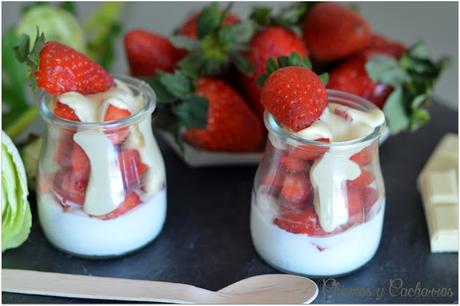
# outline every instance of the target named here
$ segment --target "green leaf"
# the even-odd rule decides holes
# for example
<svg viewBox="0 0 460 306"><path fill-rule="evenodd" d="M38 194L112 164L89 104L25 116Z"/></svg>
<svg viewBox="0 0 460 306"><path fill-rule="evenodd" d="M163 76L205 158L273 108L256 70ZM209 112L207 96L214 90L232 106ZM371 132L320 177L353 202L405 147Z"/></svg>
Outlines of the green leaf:
<svg viewBox="0 0 460 306"><path fill-rule="evenodd" d="M246 21L245 21L237 23L233 25L229 26L233 38L232 42L235 43L241 44L243 43L247 43L255 33L255 23L250 20Z"/></svg>
<svg viewBox="0 0 460 306"><path fill-rule="evenodd" d="M186 76L192 80L195 80L198 76L198 71L200 67L200 60L194 58L193 54L190 54L184 58L180 61L179 60L178 66L180 69L184 74Z"/></svg>
<svg viewBox="0 0 460 306"><path fill-rule="evenodd" d="M410 119L410 131L414 132L415 131L427 123L430 119L430 115L427 109L414 109L411 114Z"/></svg>
<svg viewBox="0 0 460 306"><path fill-rule="evenodd" d="M395 59L388 56L379 56L381 55L370 58L366 64L365 68L370 78L375 82L389 85L394 87L399 86L406 82L410 81L410 78L406 71L400 67L398 63Z"/></svg>
<svg viewBox="0 0 460 306"><path fill-rule="evenodd" d="M329 75L328 73L324 73L320 75L319 76L319 77L324 85L326 86L329 80Z"/></svg>
<svg viewBox="0 0 460 306"><path fill-rule="evenodd" d="M177 70L173 73L159 73L159 78L162 85L168 90L170 94L176 97L181 99L186 98L192 93L192 84L189 78L180 71Z"/></svg>
<svg viewBox="0 0 460 306"><path fill-rule="evenodd" d="M271 19L272 9L267 7L257 7L252 10L252 11L249 18L253 20L258 24L264 26L270 24Z"/></svg>
<svg viewBox="0 0 460 306"><path fill-rule="evenodd" d="M175 35L177 36L172 36L170 39L171 43L177 48L183 49L190 50L196 49L199 45L198 41L192 38L180 35Z"/></svg>
<svg viewBox="0 0 460 306"><path fill-rule="evenodd" d="M184 100L176 106L172 108L172 112L180 119L181 124L188 128L195 128L202 129L206 128L207 123L208 111L208 103L207 99L202 97L196 96L192 96Z"/></svg>
<svg viewBox="0 0 460 306"><path fill-rule="evenodd" d="M222 12L218 8L216 4L212 4L205 7L200 14L197 22L198 38L202 38L211 33L215 31L219 27L221 22Z"/></svg>
<svg viewBox="0 0 460 306"><path fill-rule="evenodd" d="M403 97L403 92L401 87L397 87L387 99L385 105L383 109L386 118L387 124L392 134L396 134L401 131L405 130L409 127L410 121L406 112Z"/></svg>
<svg viewBox="0 0 460 306"><path fill-rule="evenodd" d="M265 69L268 74L269 74L277 70L279 67L277 63L274 58L270 58L267 62L266 65L266 69Z"/></svg>
<svg viewBox="0 0 460 306"><path fill-rule="evenodd" d="M411 108L414 109L418 108L428 99L428 95L426 93L422 93L414 98L411 103Z"/></svg>
<svg viewBox="0 0 460 306"><path fill-rule="evenodd" d="M252 64L249 59L245 56L238 52L231 52L230 55L230 59L231 61L236 67L239 71L248 76L251 76L253 73L253 69Z"/></svg>
<svg viewBox="0 0 460 306"><path fill-rule="evenodd" d="M263 88L266 80L267 80L269 75L267 74L262 74L257 80L257 85L259 88Z"/></svg>
<svg viewBox="0 0 460 306"><path fill-rule="evenodd" d="M151 86L155 93L157 99L157 103L160 104L164 104L169 103L175 100L176 98L175 96L171 95L167 89L160 81L157 77L150 77L143 80L145 81Z"/></svg>
<svg viewBox="0 0 460 306"><path fill-rule="evenodd" d="M429 54L423 41L419 40L413 46L409 48L408 52L411 56L416 57L420 59L429 59Z"/></svg>
<svg viewBox="0 0 460 306"><path fill-rule="evenodd" d="M292 52L292 53L289 57L290 66L302 66L303 62L303 60L298 53L294 52Z"/></svg>

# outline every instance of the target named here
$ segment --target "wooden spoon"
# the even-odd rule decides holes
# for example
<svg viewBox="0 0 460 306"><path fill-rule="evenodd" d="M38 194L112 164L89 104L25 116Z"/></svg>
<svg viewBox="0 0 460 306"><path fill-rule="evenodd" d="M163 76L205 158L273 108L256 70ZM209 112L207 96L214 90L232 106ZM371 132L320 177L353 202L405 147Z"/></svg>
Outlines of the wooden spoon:
<svg viewBox="0 0 460 306"><path fill-rule="evenodd" d="M2 291L16 293L81 298L116 300L149 302L178 303L215 304L221 303L234 304L261 304L278 303L289 304L310 303L315 299L318 293L318 288L315 282L307 278L284 274L270 274L256 276L244 279L215 292L185 284L154 281L135 280L116 278L101 277L43 272L26 270L2 269Z"/></svg>

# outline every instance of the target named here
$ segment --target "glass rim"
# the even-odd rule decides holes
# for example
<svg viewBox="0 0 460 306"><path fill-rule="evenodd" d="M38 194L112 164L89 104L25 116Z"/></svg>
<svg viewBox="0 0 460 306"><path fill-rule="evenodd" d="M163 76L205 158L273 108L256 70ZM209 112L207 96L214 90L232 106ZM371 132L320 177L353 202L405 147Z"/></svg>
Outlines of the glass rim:
<svg viewBox="0 0 460 306"><path fill-rule="evenodd" d="M112 77L125 83L130 88L134 88L142 94L145 102L142 108L136 113L126 117L116 120L104 122L84 122L67 120L56 115L48 108L49 101L53 96L43 91L39 96L39 111L43 119L48 123L59 126L77 128L85 128L89 129L94 128L118 128L131 125L138 122L147 114L151 114L156 108L156 95L152 88L144 81L136 78L124 75L111 74Z"/></svg>
<svg viewBox="0 0 460 306"><path fill-rule="evenodd" d="M313 140L308 140L300 137L282 128L270 112L266 111L264 113L264 123L269 132L283 139L289 140L297 145L307 145L328 148L348 148L352 146L361 145L364 143L368 143L372 142L380 137L385 129L386 125L386 120L380 125L374 128L374 130L365 136L357 139L347 141L335 142L324 142ZM369 101L363 98L343 91L327 89L328 101L331 102L335 101L338 102L340 101L363 107L366 110L379 109L376 105Z"/></svg>

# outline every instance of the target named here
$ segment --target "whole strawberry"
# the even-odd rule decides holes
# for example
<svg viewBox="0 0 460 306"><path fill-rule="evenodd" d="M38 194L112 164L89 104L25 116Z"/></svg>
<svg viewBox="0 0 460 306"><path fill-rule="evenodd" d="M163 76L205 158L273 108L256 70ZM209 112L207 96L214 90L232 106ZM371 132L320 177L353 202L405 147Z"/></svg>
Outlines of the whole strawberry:
<svg viewBox="0 0 460 306"><path fill-rule="evenodd" d="M278 57L278 66L273 59L267 63L267 72L275 71L267 76L265 75L260 79L260 83L264 82L261 97L261 102L267 111L271 113L278 122L296 132L306 128L319 118L328 104L328 99L325 87L321 78L309 69L311 67L308 60L302 60L298 54L294 53L289 57Z"/></svg>
<svg viewBox="0 0 460 306"><path fill-rule="evenodd" d="M187 18L178 31L178 34L192 38L197 38L198 36L198 25L197 27L198 19L199 17L201 12L194 12ZM222 25L226 26L227 25L233 25L241 21L240 20L235 14L229 13L225 18L223 22L222 21Z"/></svg>
<svg viewBox="0 0 460 306"><path fill-rule="evenodd" d="M393 90L391 86L374 82L370 78L365 68L369 58L368 54L362 53L346 60L328 74L330 78L327 87L328 89L341 90L364 98L372 102L380 108L382 109L386 100Z"/></svg>
<svg viewBox="0 0 460 306"><path fill-rule="evenodd" d="M387 124L392 134L406 130L415 131L429 121L430 115L426 107L429 103L429 97L436 81L448 62L448 58L442 58L436 61L431 60L422 42L418 42L406 50L401 44L391 42L381 37L376 37L372 43L362 52L342 62L330 72L330 78L327 88L341 90L366 98L384 110Z"/></svg>
<svg viewBox="0 0 460 306"><path fill-rule="evenodd" d="M233 89L221 80L214 78L199 78L196 85L195 94L206 98L209 104L208 114L206 127L202 129L194 128L189 128L184 132L183 137L187 142L199 148L212 151L243 152L257 151L261 146L263 139L263 128L261 123L248 106L242 97Z"/></svg>
<svg viewBox="0 0 460 306"><path fill-rule="evenodd" d="M399 43L390 41L379 35L373 35L371 41L364 51L344 61L330 72L327 88L344 91L364 98L372 102L380 108L383 108L386 100L393 90L392 86L372 81L366 70L366 65L371 57L381 55L386 55L394 58L399 59L405 51L405 47Z"/></svg>
<svg viewBox="0 0 460 306"><path fill-rule="evenodd" d="M183 51L174 47L168 39L156 33L140 29L134 29L125 34L124 41L125 48L131 73L134 76L154 76L159 69L168 72L173 71L176 66L176 64L184 55Z"/></svg>
<svg viewBox="0 0 460 306"><path fill-rule="evenodd" d="M346 57L365 48L369 43L371 35L371 29L369 23L361 16L351 9L342 5L334 3L321 3L314 6L306 15L302 25L304 40L312 55L317 60L326 62L335 60Z"/></svg>
<svg viewBox="0 0 460 306"><path fill-rule="evenodd" d="M294 52L298 53L300 56L304 57L308 56L308 52L301 38L291 31L281 26L269 26L260 31L255 35L252 38L249 44L251 50L245 54L250 61L253 67L253 73L249 76L240 73L238 80L241 87L253 106L257 113L262 117L264 108L260 102L261 90L257 85L257 81L261 75L265 74L265 68L267 61L271 58L276 58L279 56L287 56Z"/></svg>
<svg viewBox="0 0 460 306"><path fill-rule="evenodd" d="M52 41L45 42L43 34L37 36L31 51L29 51L29 37L24 35L21 37L22 41L15 49L18 60L25 63L29 66L30 73L34 78L37 86L52 95L58 95L67 92L74 91L83 94L93 94L105 91L114 85L114 79L102 67L81 53L65 45Z"/></svg>

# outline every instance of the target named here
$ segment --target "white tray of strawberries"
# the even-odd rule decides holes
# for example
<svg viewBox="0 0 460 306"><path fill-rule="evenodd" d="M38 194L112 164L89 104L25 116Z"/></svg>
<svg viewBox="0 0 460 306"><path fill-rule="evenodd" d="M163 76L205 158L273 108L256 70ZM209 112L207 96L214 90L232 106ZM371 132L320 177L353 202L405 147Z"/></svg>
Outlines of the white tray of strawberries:
<svg viewBox="0 0 460 306"><path fill-rule="evenodd" d="M374 32L369 23L354 9L343 4L298 2L286 7L277 12L265 7L254 7L248 20L243 20L231 12L231 5L220 9L216 3L205 6L201 11L192 13L169 39L149 30L135 29L126 32L124 42L131 75L145 78L157 93L157 110L154 116L155 127L160 130L160 134L175 151L191 166L203 166L257 164L262 159L267 130L263 126L263 106L260 101L261 88L257 86L257 80L265 73L269 59L290 55L294 52L305 58L309 58L313 64L312 70L317 73L328 73L329 79L326 88L340 90L365 98L384 110L390 134L416 130L429 120L430 115L426 107L429 103L429 95L447 61L445 57L435 61L430 58L422 42L416 42L413 46L407 47Z"/></svg>

